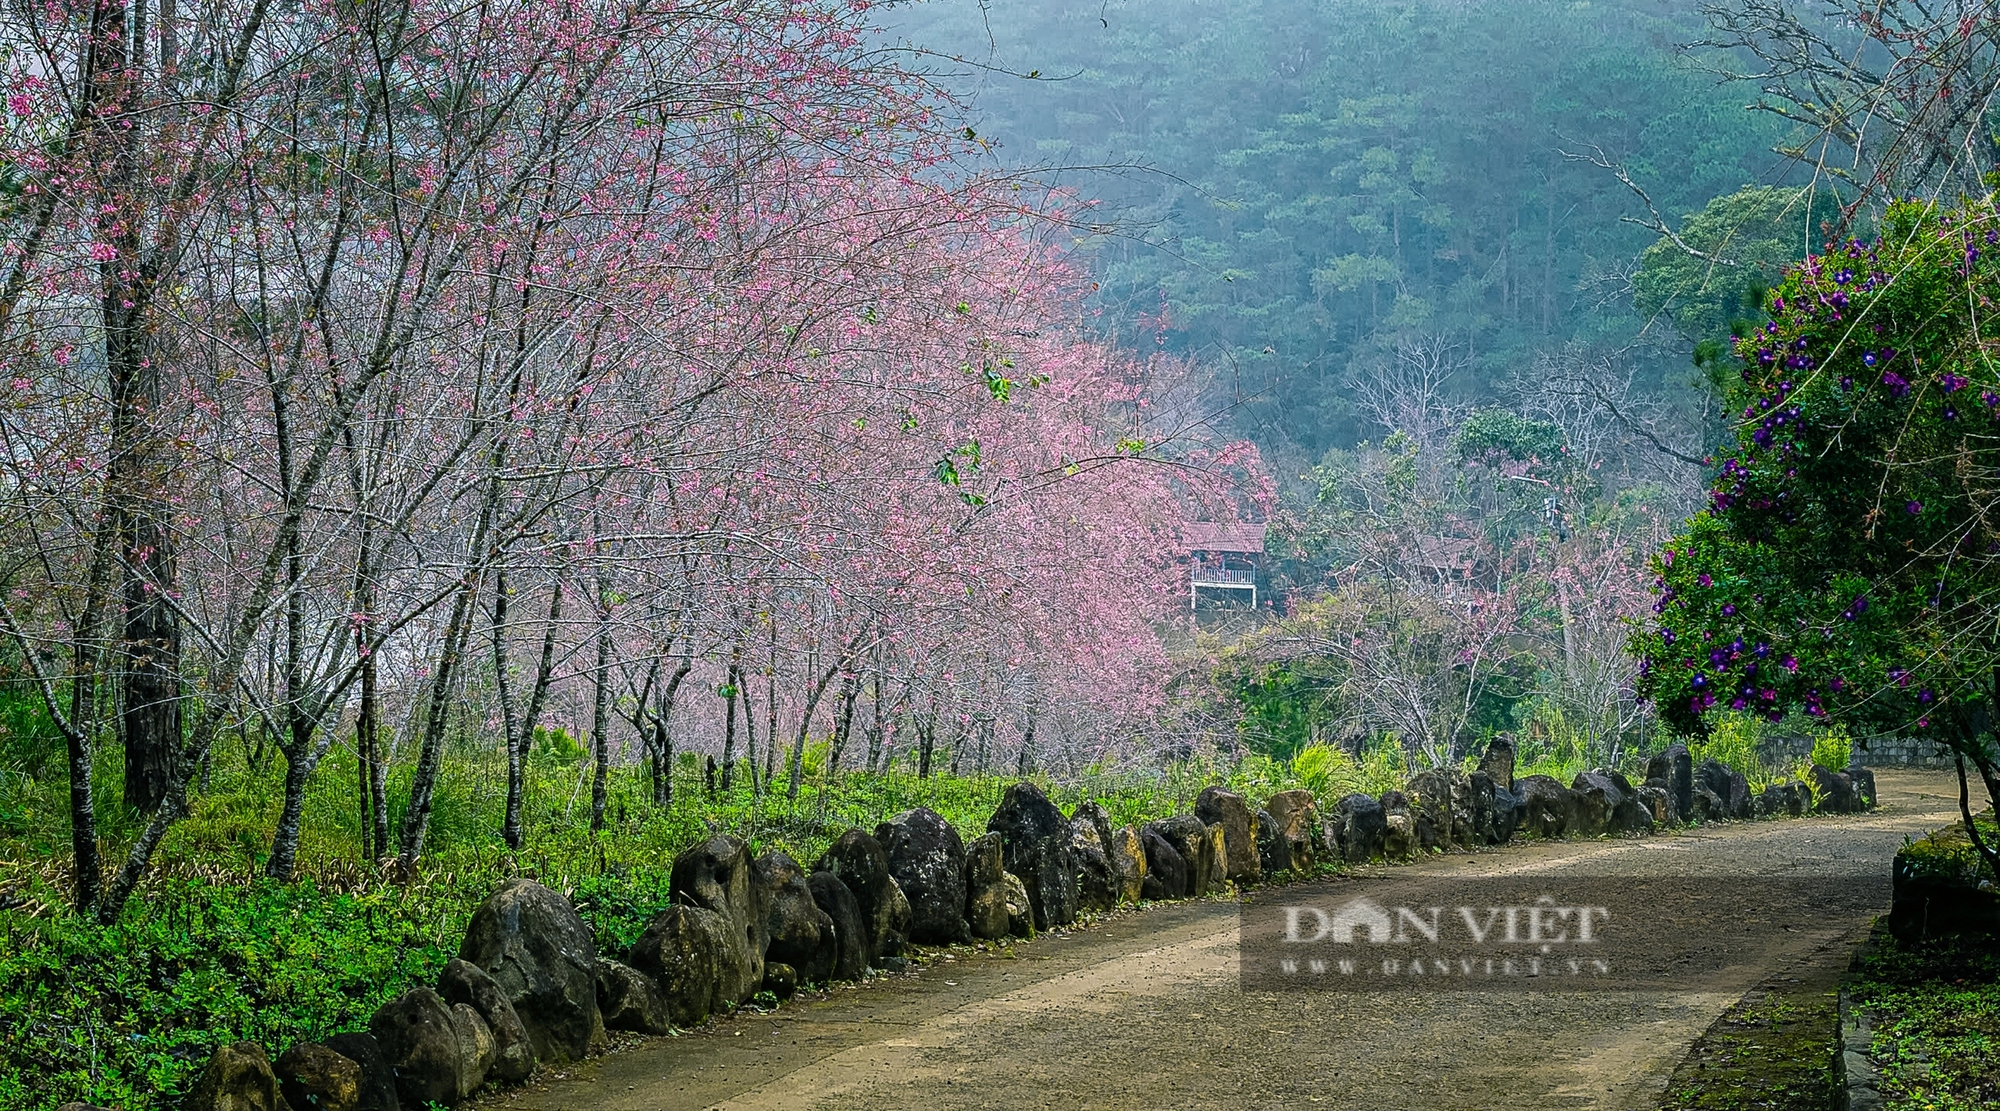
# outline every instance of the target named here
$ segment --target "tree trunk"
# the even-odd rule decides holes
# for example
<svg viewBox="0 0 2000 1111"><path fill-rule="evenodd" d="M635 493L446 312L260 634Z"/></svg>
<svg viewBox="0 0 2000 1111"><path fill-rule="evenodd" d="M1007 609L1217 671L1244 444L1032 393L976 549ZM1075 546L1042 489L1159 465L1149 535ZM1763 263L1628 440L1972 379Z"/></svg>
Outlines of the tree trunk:
<svg viewBox="0 0 2000 1111"><path fill-rule="evenodd" d="M502 836L511 849L518 851L526 846L523 813L525 798L525 766L550 686L553 670L556 633L561 617L564 591L559 581L551 584L551 598L533 688L515 733L511 735L508 745L509 789Z"/></svg>
<svg viewBox="0 0 2000 1111"><path fill-rule="evenodd" d="M609 743L608 730L609 688L608 680L611 649L610 620L606 598L610 587L601 573L597 584L599 593L597 643L592 726L594 757L591 815L591 829L594 833L603 829L608 795Z"/></svg>
<svg viewBox="0 0 2000 1111"><path fill-rule="evenodd" d="M692 670L693 660L687 657L677 668L660 696L654 716L656 764L654 779L654 805L663 811L672 808L672 778L673 748L669 724L678 689Z"/></svg>
<svg viewBox="0 0 2000 1111"><path fill-rule="evenodd" d="M471 623L470 614L476 589L476 575L468 570L466 581L458 592L449 617L430 692L418 761L412 783L410 802L400 832L399 854L405 864L413 864L421 854L442 761L442 752L451 706L450 695Z"/></svg>
<svg viewBox="0 0 2000 1111"><path fill-rule="evenodd" d="M144 12L120 0L100 0L92 15L90 112L108 149L110 197L98 214L97 235L115 250L115 256L100 265L103 342L111 405L111 449L106 481L118 526L125 579L121 593L124 702L120 725L124 740L124 797L127 805L144 813L157 810L171 788L181 740L180 625L169 598L177 583L177 552L167 492L171 455L158 422L164 395L161 359L153 357L147 323L161 260L141 239L148 220L138 187L140 129L119 116L138 95L143 48L129 48L131 23L143 27Z"/></svg>
<svg viewBox="0 0 2000 1111"><path fill-rule="evenodd" d="M776 754L775 747L777 716L776 693L776 646L777 636L774 618L769 624L769 649L765 674L766 682L766 702L767 718L765 736L765 752L763 780L767 788L773 780L776 766Z"/></svg>
<svg viewBox="0 0 2000 1111"><path fill-rule="evenodd" d="M734 776L735 756L736 710L739 675L734 653L726 675L725 686L726 693L725 710L725 734L723 746L720 788L725 792L731 788Z"/></svg>
<svg viewBox="0 0 2000 1111"><path fill-rule="evenodd" d="M147 358L141 309L114 307L119 300L143 301L147 295L124 280L113 280L105 297L107 361L111 374L115 438L132 447L113 460L108 477L117 493L121 556L126 572L121 598L124 696L122 727L126 745L124 771L126 805L141 811L156 811L168 790L181 737L180 623L169 599L177 581L177 543L167 519L170 510L161 492L166 480L167 457L151 424L162 399L158 361ZM122 424L129 430L121 437L115 429Z"/></svg>
<svg viewBox="0 0 2000 1111"><path fill-rule="evenodd" d="M356 725L356 741L359 808L362 825L361 835L364 860L378 860L387 853L387 814L378 812L379 802L374 789L378 716L375 664L371 656L361 662L360 701ZM357 631L358 649L369 652L365 631Z"/></svg>
<svg viewBox="0 0 2000 1111"><path fill-rule="evenodd" d="M919 750L919 779L928 779L930 774L937 727L937 697L934 690L931 696L929 714L918 724Z"/></svg>
<svg viewBox="0 0 2000 1111"><path fill-rule="evenodd" d="M747 674L742 677L742 687L738 705L742 719L742 727L745 737L745 751L744 770L748 778L753 798L761 797L764 781L761 775L755 727L754 700L748 688Z"/></svg>
<svg viewBox="0 0 2000 1111"><path fill-rule="evenodd" d="M490 635L496 696L499 706L508 783L503 818L502 837L509 847L518 851L520 847L520 811L524 794L524 762L517 744L518 726L507 657L507 623L510 591L506 553L504 549L496 558L494 567L495 591L490 612Z"/></svg>
<svg viewBox="0 0 2000 1111"><path fill-rule="evenodd" d="M859 690L859 674L851 671L842 676L841 709L839 721L829 753L827 772L829 779L837 773L840 761L850 737L855 705Z"/></svg>
<svg viewBox="0 0 2000 1111"><path fill-rule="evenodd" d="M883 751L886 738L885 731L886 724L882 686L882 676L878 665L872 684L873 725L869 733L869 743L867 761L867 770L872 774L877 772Z"/></svg>
<svg viewBox="0 0 2000 1111"><path fill-rule="evenodd" d="M797 800L802 777L802 756L813 714L826 689L843 664L841 659L820 675L809 692L801 716L790 760L789 779L787 795L790 800Z"/></svg>
<svg viewBox="0 0 2000 1111"><path fill-rule="evenodd" d="M280 817L273 837L271 854L266 867L267 876L286 882L292 880L301 831L303 804L309 780L331 743L331 734L316 727L319 722L309 715L302 715L285 750L287 766Z"/></svg>

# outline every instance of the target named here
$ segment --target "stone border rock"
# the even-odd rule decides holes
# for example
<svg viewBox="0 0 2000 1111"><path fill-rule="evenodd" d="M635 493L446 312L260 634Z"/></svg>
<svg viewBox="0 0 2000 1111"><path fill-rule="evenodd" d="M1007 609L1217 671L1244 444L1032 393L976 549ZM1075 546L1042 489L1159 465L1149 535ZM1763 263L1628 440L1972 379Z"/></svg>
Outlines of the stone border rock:
<svg viewBox="0 0 2000 1111"><path fill-rule="evenodd" d="M1312 878L1329 864L1409 860L1434 851L1470 851L1511 842L1518 826L1546 837L1650 834L1660 825L1801 813L1807 804L1841 813L1874 805L1873 777L1858 767L1751 799L1744 775L1711 759L1694 766L1684 745L1654 757L1642 788L1614 769L1584 770L1567 786L1546 776L1514 777L1515 751L1505 736L1494 738L1477 771L1426 769L1378 797L1350 793L1326 809L1306 791L1278 792L1261 806L1219 785L1203 789L1189 813L1113 830L1104 808L1087 801L1066 816L1031 782L1009 786L982 836L968 845L941 815L917 807L875 827L843 831L809 872L780 851L755 857L738 838L719 833L681 852L670 865L670 901L626 952L598 953L592 931L564 895L526 878L506 881L472 914L460 952L433 988L415 985L377 1010L367 1032L289 1047L275 1069L264 1048L251 1042L220 1047L185 1105L187 1111L280 1111L280 1089L304 1094L323 1111L395 1111L395 1105L457 1104L485 1085L519 1083L540 1065L561 1065L605 1048L608 1028L652 1034L691 1027L766 997L787 998L806 981L860 980L873 970L902 971L913 943L973 942L1067 927L1080 916L1129 904L1227 894L1235 883Z"/></svg>
<svg viewBox="0 0 2000 1111"><path fill-rule="evenodd" d="M1881 1111L1885 1104L1878 1090L1879 1072L1869 1053L1872 1039L1871 1024L1866 1014L1852 1004L1851 989L1862 961L1874 948L1885 927L1879 921L1867 939L1857 949L1846 972L1842 975L1838 995L1838 1037L1835 1059L1839 1111Z"/></svg>

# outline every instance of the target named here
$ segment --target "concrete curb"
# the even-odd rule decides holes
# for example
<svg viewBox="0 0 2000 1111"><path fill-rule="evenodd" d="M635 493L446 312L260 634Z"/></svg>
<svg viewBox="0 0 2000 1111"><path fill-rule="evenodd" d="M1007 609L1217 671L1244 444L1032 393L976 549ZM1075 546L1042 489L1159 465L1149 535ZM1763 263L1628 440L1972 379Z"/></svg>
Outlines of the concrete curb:
<svg viewBox="0 0 2000 1111"><path fill-rule="evenodd" d="M1878 1090L1878 1071L1869 1053L1872 1034L1871 1024L1866 1014L1852 1004L1851 987L1861 961L1873 948L1884 927L1879 923L1857 950L1847 972L1842 975L1838 996L1838 1044L1835 1062L1839 1092L1839 1111L1882 1111L1884 1101Z"/></svg>

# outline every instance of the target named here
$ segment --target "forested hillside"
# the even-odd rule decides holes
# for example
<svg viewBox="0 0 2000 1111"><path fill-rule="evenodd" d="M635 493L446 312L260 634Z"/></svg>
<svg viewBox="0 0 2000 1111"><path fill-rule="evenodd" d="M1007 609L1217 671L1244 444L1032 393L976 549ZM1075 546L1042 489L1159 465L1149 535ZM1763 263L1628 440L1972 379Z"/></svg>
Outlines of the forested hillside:
<svg viewBox="0 0 2000 1111"><path fill-rule="evenodd" d="M1634 309L1628 287L1637 254L1659 236L1622 218L1648 216L1645 205L1607 169L1564 155L1603 156L1623 166L1671 222L1747 185L1802 184L1810 180L1771 151L1784 135L1773 115L1745 111L1747 89L1722 85L1676 45L1702 39L1708 27L1691 5L1633 0L1458 3L1115 0L1096 6L1048 0L940 0L903 11L898 27L972 98L973 127L1004 165L1045 167L1061 183L1099 201L1080 234L1099 276L1103 325L1128 340L1196 354L1214 369L1221 403L1241 405L1233 418L1268 450L1284 453L1280 473L1380 431L1347 389L1393 360L1397 341L1420 335L1451 342L1467 365L1455 388L1490 401L1539 354L1569 345L1628 348L1649 322ZM1669 324L1653 323L1650 344L1631 354L1649 387L1685 389L1686 345ZM1808 247L1804 208L1791 225L1796 255Z"/></svg>

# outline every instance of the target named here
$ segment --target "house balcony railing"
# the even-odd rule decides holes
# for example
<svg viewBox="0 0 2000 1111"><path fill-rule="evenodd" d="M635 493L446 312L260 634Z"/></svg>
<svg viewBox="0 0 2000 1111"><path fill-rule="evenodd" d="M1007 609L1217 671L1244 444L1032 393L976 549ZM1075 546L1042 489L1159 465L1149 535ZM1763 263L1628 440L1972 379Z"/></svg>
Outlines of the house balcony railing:
<svg viewBox="0 0 2000 1111"><path fill-rule="evenodd" d="M1247 570L1200 568L1192 572L1192 584L1197 587L1254 588L1256 581L1256 571Z"/></svg>

